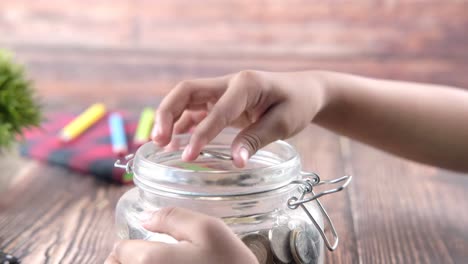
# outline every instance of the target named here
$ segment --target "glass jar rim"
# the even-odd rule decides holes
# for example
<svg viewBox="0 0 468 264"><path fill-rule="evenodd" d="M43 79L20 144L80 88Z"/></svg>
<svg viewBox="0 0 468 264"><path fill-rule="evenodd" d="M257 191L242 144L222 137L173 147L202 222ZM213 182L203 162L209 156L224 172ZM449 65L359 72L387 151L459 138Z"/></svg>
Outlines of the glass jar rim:
<svg viewBox="0 0 468 264"><path fill-rule="evenodd" d="M226 196L247 195L275 190L287 186L293 181L301 178L300 171L300 158L295 148L285 141L276 141L264 147L251 157L247 168L240 169L233 167L232 161L218 159L214 157L198 157L196 165L206 163L227 167L227 169L198 170L191 168L177 167L173 165L181 161L180 157L183 147L189 142L190 134L174 135L170 145L174 142L178 142L178 146L174 149L168 151L152 142L145 143L137 151L133 161L132 168L134 175L134 181L136 185L148 191L168 192L174 194L193 196ZM205 147L205 150L212 150L224 153L230 153L230 146L236 134L229 131L223 131Z"/></svg>

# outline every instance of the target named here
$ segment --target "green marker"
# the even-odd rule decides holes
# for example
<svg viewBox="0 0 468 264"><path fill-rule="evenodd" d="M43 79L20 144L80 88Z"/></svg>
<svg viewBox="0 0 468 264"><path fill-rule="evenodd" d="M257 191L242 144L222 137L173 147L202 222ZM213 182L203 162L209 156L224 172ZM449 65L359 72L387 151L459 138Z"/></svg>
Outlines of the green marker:
<svg viewBox="0 0 468 264"><path fill-rule="evenodd" d="M135 145L140 145L145 143L149 140L154 120L155 114L155 110L152 109L148 107L142 111L135 135L134 140Z"/></svg>
<svg viewBox="0 0 468 264"><path fill-rule="evenodd" d="M123 182L126 183L131 182L133 179L133 173L124 173L123 176Z"/></svg>

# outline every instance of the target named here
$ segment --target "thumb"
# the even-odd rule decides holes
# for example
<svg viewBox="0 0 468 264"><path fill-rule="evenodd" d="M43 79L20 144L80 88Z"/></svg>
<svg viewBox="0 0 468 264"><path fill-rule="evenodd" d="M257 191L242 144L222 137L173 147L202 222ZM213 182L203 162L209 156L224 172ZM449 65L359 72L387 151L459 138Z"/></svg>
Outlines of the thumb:
<svg viewBox="0 0 468 264"><path fill-rule="evenodd" d="M240 168L245 166L249 158L257 152L261 148L279 139L287 138L290 134L292 124L289 118L285 114L288 108L283 104L276 106L268 111L256 122L241 131L234 140L231 147L232 150L233 162L235 166Z"/></svg>

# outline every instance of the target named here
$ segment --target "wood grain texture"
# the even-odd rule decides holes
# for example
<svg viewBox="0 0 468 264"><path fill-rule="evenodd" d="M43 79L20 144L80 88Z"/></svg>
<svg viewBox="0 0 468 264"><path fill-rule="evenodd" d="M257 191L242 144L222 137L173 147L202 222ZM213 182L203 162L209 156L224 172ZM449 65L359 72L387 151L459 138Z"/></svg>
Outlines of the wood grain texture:
<svg viewBox="0 0 468 264"><path fill-rule="evenodd" d="M220 0L198 1L170 0L152 1L148 0L50 1L0 1L0 47L11 48L25 65L46 108L52 111L79 110L96 101L105 102L109 108L122 108L137 112L143 105L154 106L178 82L185 79L220 75L246 69L285 71L319 69L348 72L375 77L437 83L468 88L468 34L468 0L369 0L351 1L329 0L319 1L297 0ZM305 169L317 172L326 180L353 173L354 179L347 191L322 199L340 234L340 245L336 252L327 252L327 263L468 263L467 199L468 177L402 160L339 137L319 128L310 127L290 141L299 149ZM115 239L113 227L114 207L119 197L129 188L104 184L89 177L12 156L2 156L0 162L0 247L22 258L24 263L102 263L110 250Z"/></svg>
<svg viewBox="0 0 468 264"><path fill-rule="evenodd" d="M16 150L16 146L12 146L12 149L7 150L2 153L3 156L0 159L0 164L1 172L0 181L0 193L8 189L12 181L17 175L21 175L23 169L21 166L26 160L18 157L18 151Z"/></svg>
<svg viewBox="0 0 468 264"><path fill-rule="evenodd" d="M201 1L165 0L161 1L141 0L60 1L54 0L44 2L18 0L0 2L0 32L9 38L2 38L2 42L35 43L46 45L64 45L98 47L122 47L161 48L175 50L217 50L258 51L271 53L286 52L338 55L355 54L394 54L396 49L401 54L419 54L465 56L466 38L462 36L468 23L467 15L468 1L462 0L434 1L388 1L376 0L342 1L331 0L321 1L295 0L290 1L272 0L219 0Z"/></svg>
<svg viewBox="0 0 468 264"><path fill-rule="evenodd" d="M106 254L111 250L115 237L113 227L115 205L118 199L129 187L119 187L97 182L91 177L86 177L69 172L60 168L52 167L30 161L23 163L21 167L29 168L16 180L9 190L0 194L0 248L10 252L22 259L24 263L102 263Z"/></svg>
<svg viewBox="0 0 468 264"><path fill-rule="evenodd" d="M151 101L165 94L179 82L186 79L223 75L245 69L254 69L276 71L297 71L309 69L317 69L347 72L368 76L451 85L468 88L468 80L463 76L468 69L468 62L441 58L404 58L394 57L384 58L366 57L324 58L304 57L292 55L264 56L253 53L248 55L239 53L233 54L199 53L192 51L179 54L160 51L123 50L101 49L45 48L26 46L15 46L19 59L26 64L29 73L40 95L47 98L48 103L72 99L71 102L91 103L100 100L112 105L122 101L122 98L128 98L127 102L133 100L155 104Z"/></svg>
<svg viewBox="0 0 468 264"><path fill-rule="evenodd" d="M468 259L468 212L463 208L468 208L468 201L466 197L468 186L468 177L439 169L410 162L388 155L357 143L350 143L345 139L343 144L347 145L348 150L345 154L355 174L354 182L349 191L351 201L355 231L358 235L358 249L360 257L363 263L466 263Z"/></svg>

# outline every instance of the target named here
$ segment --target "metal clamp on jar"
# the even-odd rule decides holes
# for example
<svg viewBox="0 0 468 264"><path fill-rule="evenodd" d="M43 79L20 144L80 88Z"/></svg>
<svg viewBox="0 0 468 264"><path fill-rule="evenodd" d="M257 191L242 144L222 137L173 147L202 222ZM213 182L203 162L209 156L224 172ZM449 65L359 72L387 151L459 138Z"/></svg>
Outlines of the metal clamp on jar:
<svg viewBox="0 0 468 264"><path fill-rule="evenodd" d="M140 147L134 155L127 157L126 162L117 161L115 166L126 169L128 173L133 173L136 187L124 194L117 205L116 220L119 237L126 239L141 239L177 243L175 239L164 234L150 232L140 225L145 214L169 206L183 207L220 218L230 227L255 254L260 263L324 263L324 246L333 251L337 247L339 239L332 221L318 198L343 190L351 182L352 176L346 176L330 181L324 181L315 173L306 173L301 171L300 158L294 148L286 142L278 141L265 147L252 156L245 168L240 169L233 166L230 154L230 146L235 134L224 132L207 145L196 161L188 163L181 161L181 153L189 141L189 135L176 135L167 148L160 148L150 142ZM319 185L337 184L338 187L320 192L315 190ZM325 229L330 229L331 237L326 235Z"/></svg>

